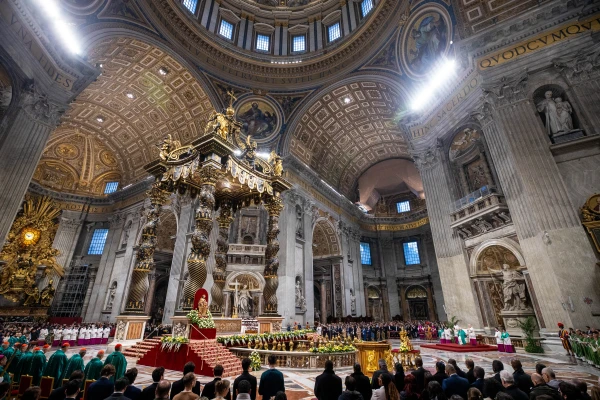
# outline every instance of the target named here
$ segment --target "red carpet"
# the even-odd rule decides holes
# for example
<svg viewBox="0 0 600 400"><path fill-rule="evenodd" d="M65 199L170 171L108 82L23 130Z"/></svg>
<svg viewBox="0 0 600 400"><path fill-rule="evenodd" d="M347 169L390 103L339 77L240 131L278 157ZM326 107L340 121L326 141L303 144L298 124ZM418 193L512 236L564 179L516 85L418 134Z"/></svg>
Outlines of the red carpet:
<svg viewBox="0 0 600 400"><path fill-rule="evenodd" d="M496 351L498 350L497 346L492 346L484 344L480 344L476 346L467 345L451 344L441 344L421 344L420 347L425 348L446 351L457 352L461 353L474 352L483 352Z"/></svg>

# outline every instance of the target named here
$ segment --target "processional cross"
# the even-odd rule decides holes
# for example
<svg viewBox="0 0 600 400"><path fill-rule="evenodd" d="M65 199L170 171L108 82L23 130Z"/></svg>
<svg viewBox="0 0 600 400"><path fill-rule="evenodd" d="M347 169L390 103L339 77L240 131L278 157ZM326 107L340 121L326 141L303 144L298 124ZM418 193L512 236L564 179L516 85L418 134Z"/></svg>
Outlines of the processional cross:
<svg viewBox="0 0 600 400"><path fill-rule="evenodd" d="M229 96L229 107L231 108L233 104L233 102L237 100L237 98L235 96L233 89L227 91L227 95Z"/></svg>

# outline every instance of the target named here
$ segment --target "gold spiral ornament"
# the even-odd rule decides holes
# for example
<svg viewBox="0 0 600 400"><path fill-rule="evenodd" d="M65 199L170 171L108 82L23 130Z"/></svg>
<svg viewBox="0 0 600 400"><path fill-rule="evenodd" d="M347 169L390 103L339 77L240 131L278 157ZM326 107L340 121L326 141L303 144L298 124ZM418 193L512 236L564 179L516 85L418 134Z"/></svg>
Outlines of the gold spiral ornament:
<svg viewBox="0 0 600 400"><path fill-rule="evenodd" d="M263 293L265 307L263 312L268 315L278 315L278 303L277 299L278 279L277 272L278 274L279 261L277 256L279 251L279 243L277 237L279 233L279 225L278 227L279 216L283 208L283 200L278 196L273 196L266 202L266 208L269 213L267 239L267 244L265 252L266 265L264 270L265 286Z"/></svg>
<svg viewBox="0 0 600 400"><path fill-rule="evenodd" d="M211 288L211 301L210 310L213 315L222 315L224 308L224 304L223 289L225 284L227 264L228 243L229 233L229 227L233 219L231 213L231 202L225 201L221 204L219 216L217 220L219 224L219 234L217 240L217 246L215 254L215 269L213 272L213 278L214 282Z"/></svg>

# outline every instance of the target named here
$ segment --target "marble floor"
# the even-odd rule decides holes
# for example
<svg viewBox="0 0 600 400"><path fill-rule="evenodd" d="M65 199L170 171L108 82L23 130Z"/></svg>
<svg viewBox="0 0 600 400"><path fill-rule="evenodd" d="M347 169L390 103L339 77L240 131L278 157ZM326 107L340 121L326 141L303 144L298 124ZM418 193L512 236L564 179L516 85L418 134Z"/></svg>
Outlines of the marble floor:
<svg viewBox="0 0 600 400"><path fill-rule="evenodd" d="M548 354L534 355L519 351L515 354L509 355L505 353L492 352L470 353L458 353L442 351L431 349L421 349L425 368L435 372L435 362L440 361L447 361L449 357L456 359L460 367L464 369L464 360L468 358L474 359L475 365L483 367L487 375L492 375L491 364L493 360L498 359L504 363L505 369L512 371L510 361L514 356L520 359L524 367L525 372L530 373L535 372L535 364L540 362L554 369L558 379L568 380L576 378L585 380L588 384L599 384L600 370L576 359L562 354ZM304 400L313 399L313 389L316 376L322 371L295 369L281 369L285 378L286 391L289 400ZM128 358L128 368L135 366L139 369L139 374L135 384L139 387L144 387L152 382L151 375L153 367L137 366L135 358ZM88 351L84 359L86 363L94 356L98 350L107 348L103 346L87 346ZM168 370L165 374L165 379L172 381L181 379L181 372ZM340 368L335 372L343 379L352 372L352 368ZM199 382L204 383L210 381L212 377L199 376ZM77 352L79 348L75 346L68 351L67 355ZM397 348L399 344L397 340L392 340L392 347ZM262 371L255 371L254 375L259 379ZM412 344L418 349L418 340ZM236 377L226 377L231 380Z"/></svg>

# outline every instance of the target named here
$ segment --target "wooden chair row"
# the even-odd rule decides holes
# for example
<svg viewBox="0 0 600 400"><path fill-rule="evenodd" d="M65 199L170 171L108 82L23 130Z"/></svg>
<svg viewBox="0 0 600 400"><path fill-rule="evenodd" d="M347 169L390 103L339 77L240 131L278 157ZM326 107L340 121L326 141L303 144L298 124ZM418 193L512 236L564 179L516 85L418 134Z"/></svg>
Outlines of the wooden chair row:
<svg viewBox="0 0 600 400"><path fill-rule="evenodd" d="M12 383L10 399L12 400L16 400L20 399L28 388L32 386L33 376L27 375L22 375L18 383L13 381L14 376L11 372L11 381ZM39 387L41 388L40 400L47 400L53 390L54 382L54 378L49 376L42 376ZM81 396L81 400L87 400L88 387L96 380L86 380L84 386ZM68 379L63 379L62 385L68 384Z"/></svg>

